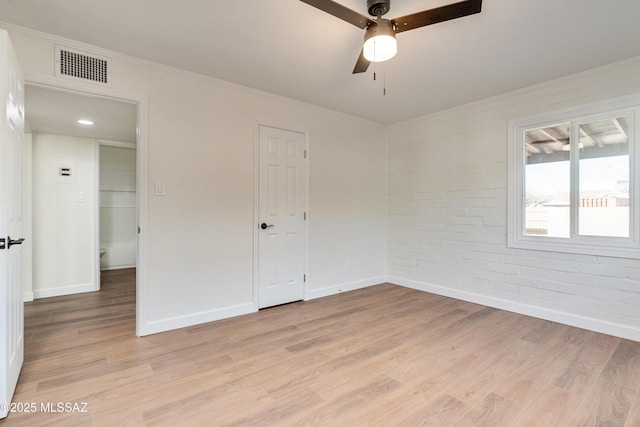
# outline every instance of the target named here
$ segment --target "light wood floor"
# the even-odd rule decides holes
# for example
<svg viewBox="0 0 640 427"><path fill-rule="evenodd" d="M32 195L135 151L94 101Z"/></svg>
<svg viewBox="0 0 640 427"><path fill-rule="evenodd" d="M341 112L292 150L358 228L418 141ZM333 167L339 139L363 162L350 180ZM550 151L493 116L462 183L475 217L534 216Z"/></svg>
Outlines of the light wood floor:
<svg viewBox="0 0 640 427"><path fill-rule="evenodd" d="M131 269L104 273L101 292L39 300L25 305L26 357L14 401L38 405L36 413L11 413L1 426L157 425L260 426L287 425L352 426L640 426L640 343L386 284L303 303L290 304L231 319L140 338L135 338L134 273ZM87 403L87 413L43 413L41 403Z"/></svg>

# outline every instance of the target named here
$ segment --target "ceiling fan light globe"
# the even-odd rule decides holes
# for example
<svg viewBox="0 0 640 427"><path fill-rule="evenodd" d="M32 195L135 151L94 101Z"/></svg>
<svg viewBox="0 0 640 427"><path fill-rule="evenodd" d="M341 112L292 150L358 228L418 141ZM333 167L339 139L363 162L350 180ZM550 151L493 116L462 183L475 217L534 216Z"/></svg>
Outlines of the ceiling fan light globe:
<svg viewBox="0 0 640 427"><path fill-rule="evenodd" d="M371 62L381 62L386 61L394 57L397 52L397 41L395 37L390 35L376 35L366 40L363 47L363 54L366 59Z"/></svg>

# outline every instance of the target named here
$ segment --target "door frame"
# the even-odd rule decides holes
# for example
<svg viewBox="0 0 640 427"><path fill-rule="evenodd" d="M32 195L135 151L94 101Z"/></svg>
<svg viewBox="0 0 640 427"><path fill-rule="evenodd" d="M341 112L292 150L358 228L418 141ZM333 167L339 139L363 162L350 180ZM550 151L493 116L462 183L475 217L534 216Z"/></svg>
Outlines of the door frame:
<svg viewBox="0 0 640 427"><path fill-rule="evenodd" d="M97 269L97 274L96 283L100 284L101 269L100 268L101 260L100 251L102 248L101 232L102 222L100 207L101 187L100 179L101 169L101 147L115 147L135 150L137 155L137 147L135 143L131 143L118 141L114 141L103 139L96 139L96 162L97 166L96 171L96 182L99 184L96 192L97 205L96 203L96 222L97 226L96 233L97 250L95 257L98 268ZM137 226L141 225L138 222L136 217ZM139 191L136 187L136 193ZM137 207L137 199L136 201L136 209ZM126 266L122 268L130 268ZM99 284L98 289L101 288Z"/></svg>
<svg viewBox="0 0 640 427"><path fill-rule="evenodd" d="M304 148L307 162L305 170L304 183L304 189L305 193L304 202L304 210L306 213L306 217L304 229L305 244L304 251L304 268L306 279L303 285L303 300L307 300L309 277L309 272L308 268L309 260L309 187L310 165L309 132L292 126L286 126L275 124L265 121L258 121L255 123L254 136L254 204L253 227L254 254L253 259L253 312L259 311L259 231L260 215L259 195L260 181L260 128L264 126L282 130L304 134Z"/></svg>
<svg viewBox="0 0 640 427"><path fill-rule="evenodd" d="M49 89L71 92L81 95L104 97L126 102L135 103L137 107L137 157L136 162L137 190L136 198L137 212L137 224L139 228L137 243L136 278L136 336L143 336L148 334L145 329L146 321L146 307L145 303L146 297L146 247L145 242L147 218L147 184L148 180L147 161L147 150L148 146L147 135L148 126L147 121L148 102L146 95L117 90L86 83L60 79L53 77L29 73L24 73L25 86L37 86ZM100 248L96 248L98 258Z"/></svg>

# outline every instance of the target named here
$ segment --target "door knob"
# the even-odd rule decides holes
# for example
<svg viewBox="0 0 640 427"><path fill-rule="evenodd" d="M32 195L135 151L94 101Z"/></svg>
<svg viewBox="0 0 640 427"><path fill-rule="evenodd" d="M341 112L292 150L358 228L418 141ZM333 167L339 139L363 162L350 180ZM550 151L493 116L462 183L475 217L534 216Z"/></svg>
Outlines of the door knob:
<svg viewBox="0 0 640 427"><path fill-rule="evenodd" d="M18 239L14 240L11 239L9 235L7 238L7 249L10 249L12 245L19 245L23 243L25 239L23 238Z"/></svg>
<svg viewBox="0 0 640 427"><path fill-rule="evenodd" d="M264 230L268 228L274 227L274 225L273 224L267 225L266 223L262 223L260 226L260 228Z"/></svg>

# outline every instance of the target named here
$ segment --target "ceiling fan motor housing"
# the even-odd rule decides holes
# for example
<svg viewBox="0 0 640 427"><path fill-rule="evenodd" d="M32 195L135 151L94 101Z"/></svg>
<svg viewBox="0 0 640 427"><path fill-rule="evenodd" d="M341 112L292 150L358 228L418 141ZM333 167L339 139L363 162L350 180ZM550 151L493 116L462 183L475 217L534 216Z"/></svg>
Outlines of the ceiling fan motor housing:
<svg viewBox="0 0 640 427"><path fill-rule="evenodd" d="M390 0L367 0L368 13L374 17L381 16L387 13L390 9Z"/></svg>

